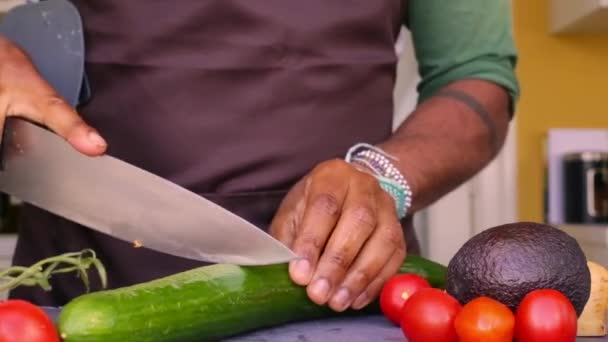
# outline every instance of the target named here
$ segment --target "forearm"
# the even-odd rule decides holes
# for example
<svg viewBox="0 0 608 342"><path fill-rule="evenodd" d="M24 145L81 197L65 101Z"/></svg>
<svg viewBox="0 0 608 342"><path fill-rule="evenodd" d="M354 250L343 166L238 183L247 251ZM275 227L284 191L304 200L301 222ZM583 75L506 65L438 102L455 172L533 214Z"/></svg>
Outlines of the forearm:
<svg viewBox="0 0 608 342"><path fill-rule="evenodd" d="M480 80L462 80L450 84L422 103L404 122L389 140L379 146L397 158L395 164L405 176L413 191L413 199L411 213L427 206L468 180L489 163L497 154L504 143L508 129L510 113L510 98L507 91L493 83Z"/></svg>

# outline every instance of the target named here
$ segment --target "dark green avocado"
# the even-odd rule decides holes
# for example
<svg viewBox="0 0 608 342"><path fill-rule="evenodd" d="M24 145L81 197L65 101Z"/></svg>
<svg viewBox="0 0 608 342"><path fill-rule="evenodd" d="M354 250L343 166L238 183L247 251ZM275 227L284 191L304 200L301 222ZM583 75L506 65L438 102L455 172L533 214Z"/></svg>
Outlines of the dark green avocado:
<svg viewBox="0 0 608 342"><path fill-rule="evenodd" d="M527 293L537 289L554 289L562 292L571 301L579 317L590 295L591 280L586 258L577 241L563 231L547 225L531 222L517 222L494 227L475 235L460 248L448 264L446 290L451 295L464 304L480 296L486 296L496 299L509 307L515 312L520 302Z"/></svg>

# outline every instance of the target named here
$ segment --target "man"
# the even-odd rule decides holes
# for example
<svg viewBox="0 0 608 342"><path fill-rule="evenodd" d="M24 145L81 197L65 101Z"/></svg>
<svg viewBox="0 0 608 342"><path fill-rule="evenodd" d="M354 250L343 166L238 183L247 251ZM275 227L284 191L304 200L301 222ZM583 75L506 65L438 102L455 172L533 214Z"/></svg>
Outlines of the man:
<svg viewBox="0 0 608 342"><path fill-rule="evenodd" d="M190 0L170 1L72 0L82 15L85 28L87 72L93 91L92 100L75 109L68 107L39 77L24 54L6 40L0 47L0 102L5 115L20 115L47 125L84 154L94 156L107 153L166 178L212 200L272 233L303 258L289 266L292 281L306 287L309 298L319 305L328 305L336 311L362 308L376 297L385 281L396 272L406 254L419 252L412 226L412 215L464 182L490 162L503 144L519 89L514 73L516 55L512 40L509 0L380 0L376 1L276 0ZM24 211L14 263L29 264L48 256L93 247L108 269L111 288L145 281L202 265L120 242L30 206ZM422 78L419 105L395 133L391 132L396 59L394 45L403 24L411 28ZM61 305L83 291L71 276L53 278L54 290L48 293L32 288L16 289L11 295L45 305Z"/></svg>

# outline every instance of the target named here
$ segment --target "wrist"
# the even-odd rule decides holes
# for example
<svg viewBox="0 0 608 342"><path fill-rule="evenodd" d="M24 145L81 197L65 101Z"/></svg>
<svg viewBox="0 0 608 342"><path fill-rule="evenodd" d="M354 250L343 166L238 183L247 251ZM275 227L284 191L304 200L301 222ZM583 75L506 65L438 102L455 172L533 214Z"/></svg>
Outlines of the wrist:
<svg viewBox="0 0 608 342"><path fill-rule="evenodd" d="M374 175L379 182L382 189L389 193L395 201L396 208L399 218L405 217L412 204L412 191L410 186L404 175L403 175L392 161L397 159L376 146L363 143L355 145L349 149L345 159L359 169Z"/></svg>

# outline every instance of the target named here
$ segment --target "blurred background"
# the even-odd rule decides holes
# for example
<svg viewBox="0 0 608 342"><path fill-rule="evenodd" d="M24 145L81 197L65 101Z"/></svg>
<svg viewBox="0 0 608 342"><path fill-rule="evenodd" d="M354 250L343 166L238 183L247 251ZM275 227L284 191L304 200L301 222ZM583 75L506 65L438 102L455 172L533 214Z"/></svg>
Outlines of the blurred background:
<svg viewBox="0 0 608 342"><path fill-rule="evenodd" d="M565 230L577 239L589 258L608 264L608 85L608 0L512 0L514 33L520 57L517 72L522 86L522 94L506 145L500 156L478 176L437 203L420 215L418 228L424 238L425 255L446 263L461 245L474 234L496 225L514 221L533 221L549 223ZM411 110L415 98L416 66L411 61L409 41L405 38L396 94L396 121L402 120Z"/></svg>
<svg viewBox="0 0 608 342"><path fill-rule="evenodd" d="M608 265L608 184L608 0L513 0L514 32L520 56L518 70L523 94L506 144L499 157L480 174L417 216L417 228L421 237L425 256L446 264L461 245L473 235L495 225L516 221L530 221L547 222L568 231L579 240L589 257ZM396 48L401 57L395 91L395 126L405 119L414 107L417 99L416 86L419 79L409 34L405 29ZM5 197L0 202L0 267L6 266L10 260L15 239L15 216L19 208L19 201ZM5 12L24 0L0 0L0 12Z"/></svg>

